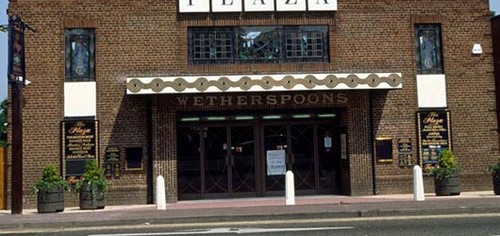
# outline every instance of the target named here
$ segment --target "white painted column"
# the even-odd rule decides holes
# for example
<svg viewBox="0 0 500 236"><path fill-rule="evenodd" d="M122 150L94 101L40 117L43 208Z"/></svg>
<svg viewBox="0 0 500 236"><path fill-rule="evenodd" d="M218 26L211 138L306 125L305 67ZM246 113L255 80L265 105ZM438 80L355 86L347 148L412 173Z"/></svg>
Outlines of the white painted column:
<svg viewBox="0 0 500 236"><path fill-rule="evenodd" d="M415 165L413 169L413 174L414 182L413 180L414 192L414 201L425 201L424 191L423 178L422 170L420 166L419 165Z"/></svg>
<svg viewBox="0 0 500 236"><path fill-rule="evenodd" d="M162 175L158 175L157 179L156 180L156 200L157 210L166 210L166 200L165 183L164 178Z"/></svg>
<svg viewBox="0 0 500 236"><path fill-rule="evenodd" d="M286 205L295 205L295 198L294 179L294 174L290 170L286 172L286 178L285 182L286 186Z"/></svg>

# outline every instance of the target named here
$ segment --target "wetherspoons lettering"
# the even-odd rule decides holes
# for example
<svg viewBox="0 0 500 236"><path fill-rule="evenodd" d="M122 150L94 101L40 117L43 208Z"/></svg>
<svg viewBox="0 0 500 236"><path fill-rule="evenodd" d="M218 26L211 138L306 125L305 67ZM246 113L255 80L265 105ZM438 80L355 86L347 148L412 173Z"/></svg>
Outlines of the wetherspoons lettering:
<svg viewBox="0 0 500 236"><path fill-rule="evenodd" d="M210 95L204 96L182 96L176 97L177 104L181 106L231 106L235 105L239 106L250 105L277 105L300 104L338 104L347 103L348 99L347 94L343 93L324 93L320 94L301 94L263 95L233 95L211 96Z"/></svg>

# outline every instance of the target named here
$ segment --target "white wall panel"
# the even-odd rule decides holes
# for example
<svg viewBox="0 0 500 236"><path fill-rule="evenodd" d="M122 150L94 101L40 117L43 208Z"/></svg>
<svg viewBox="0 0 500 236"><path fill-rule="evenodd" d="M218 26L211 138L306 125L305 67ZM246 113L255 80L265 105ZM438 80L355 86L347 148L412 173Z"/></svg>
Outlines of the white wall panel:
<svg viewBox="0 0 500 236"><path fill-rule="evenodd" d="M435 74L433 75L417 75L417 83L418 105L419 108L440 108L447 107L446 88L446 82L445 75L441 74Z"/></svg>
<svg viewBox="0 0 500 236"><path fill-rule="evenodd" d="M91 116L96 116L96 82L65 82L64 85L64 113L65 117Z"/></svg>

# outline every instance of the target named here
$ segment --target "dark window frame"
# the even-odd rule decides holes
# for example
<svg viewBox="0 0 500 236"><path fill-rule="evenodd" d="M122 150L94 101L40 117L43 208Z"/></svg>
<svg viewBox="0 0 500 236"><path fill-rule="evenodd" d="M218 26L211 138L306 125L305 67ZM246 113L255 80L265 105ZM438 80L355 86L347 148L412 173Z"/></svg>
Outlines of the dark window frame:
<svg viewBox="0 0 500 236"><path fill-rule="evenodd" d="M444 74L443 55L443 50L441 34L441 24L415 24L414 28L415 34L415 50L416 54L417 70L418 74ZM434 48L423 48L423 44L420 39L427 34L428 35L432 35L434 40L431 44ZM436 60L427 60L423 58L423 51L427 52L427 56L434 56ZM430 52L433 55L429 55ZM432 59L431 57L426 59Z"/></svg>
<svg viewBox="0 0 500 236"><path fill-rule="evenodd" d="M144 152L143 147L133 146L129 147L125 147L125 170L127 171L131 171L144 170ZM131 159L131 155L133 151L138 151L140 154L140 162L134 163L135 164L140 163L140 167L135 166L129 167L129 162ZM133 158L133 160L136 160L138 158Z"/></svg>
<svg viewBox="0 0 500 236"><path fill-rule="evenodd" d="M95 29L79 28L73 29L65 29L65 82L86 82L95 81ZM83 44L87 44L87 50L81 51L88 55L82 57L83 60L88 60L81 65L87 67L85 72L78 73L74 66L73 60L74 50L72 45L76 45L76 42L79 42Z"/></svg>
<svg viewBox="0 0 500 236"><path fill-rule="evenodd" d="M271 64L284 63L330 63L329 34L329 25L304 25L302 26L246 26L224 27L192 27L188 28L188 63L192 65L205 64L248 64L267 63ZM225 34L222 35L225 40L215 40L218 34ZM231 50L220 50L225 47L233 48Z"/></svg>

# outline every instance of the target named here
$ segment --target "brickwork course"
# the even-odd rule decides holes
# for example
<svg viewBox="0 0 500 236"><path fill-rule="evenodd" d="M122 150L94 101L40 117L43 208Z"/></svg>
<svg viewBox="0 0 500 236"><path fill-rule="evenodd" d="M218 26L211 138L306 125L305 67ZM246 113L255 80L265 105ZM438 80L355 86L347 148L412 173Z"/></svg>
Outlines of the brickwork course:
<svg viewBox="0 0 500 236"><path fill-rule="evenodd" d="M27 78L32 82L24 91L23 126L24 130L23 151L24 206L31 207L36 206L36 198L28 193L46 164L61 166L61 123L64 119L64 92L65 64L64 30L71 28L95 28L95 72L97 88L97 111L96 118L99 122L99 154L101 161L107 146L119 146L124 158L124 147L143 147L143 170L123 170L120 179L112 179L106 201L108 205L122 205L143 204L147 203L147 186L148 120L152 121L151 137L152 141L153 177L161 174L166 178L167 202L177 202L176 123L178 112L195 111L202 113L210 111L269 110L287 110L311 108L338 108L342 109L341 122L347 131L348 159L344 164L342 176L342 195L372 195L375 181L377 194L408 193L412 191L412 168L398 167L397 138L411 138L413 142L412 157L418 157L416 113L418 109L416 75L417 76L414 23L441 24L444 72L446 76L447 109L451 112L451 133L453 150L457 157L460 169L462 191L491 190L491 178L484 170L498 159L498 142L490 15L488 0L404 1L366 1L362 0L338 1L338 11L324 13L180 14L177 10L177 1L152 0L146 1L110 0L56 0L52 1L10 0L8 13L18 15L37 32L26 32L26 64ZM221 106L183 107L172 105L173 95L126 95L126 78L133 77L251 74L263 74L296 73L373 73L402 72L403 88L391 90L344 90L349 101L345 104L326 104ZM330 63L192 65L188 64L188 26L242 26L291 25L329 25ZM393 138L393 162L372 164L372 145L375 137ZM480 43L484 52L480 55L472 55L471 50L474 43ZM77 197L68 193L66 205L77 205ZM425 177L426 191L433 191L432 177ZM12 174L8 168L8 180ZM149 105L152 115L148 117ZM12 157L9 151L8 164ZM126 164L122 157L122 167Z"/></svg>

